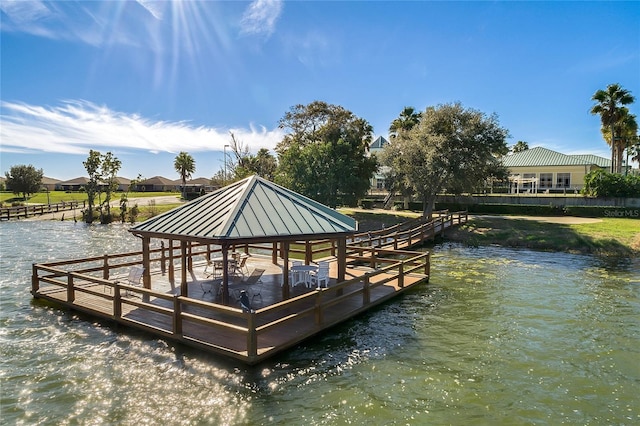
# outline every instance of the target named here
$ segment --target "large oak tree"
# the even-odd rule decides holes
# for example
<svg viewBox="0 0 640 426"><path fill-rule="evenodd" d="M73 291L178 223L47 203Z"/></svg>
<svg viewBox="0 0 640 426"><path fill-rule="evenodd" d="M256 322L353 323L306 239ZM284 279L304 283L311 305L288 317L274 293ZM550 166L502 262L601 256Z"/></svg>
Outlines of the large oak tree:
<svg viewBox="0 0 640 426"><path fill-rule="evenodd" d="M23 194L23 198L26 200L28 195L38 192L41 186L43 175L43 169L37 169L31 165L17 165L11 167L9 172L5 172L6 181L6 185L15 195Z"/></svg>
<svg viewBox="0 0 640 426"><path fill-rule="evenodd" d="M385 146L382 156L382 163L390 167L392 178L400 188L410 188L423 202L423 213L425 217L431 217L436 195L445 189L456 192L477 188L479 184L493 177L504 177L506 173L500 159L509 151L506 142L508 131L499 125L496 114L488 116L481 112L473 109L465 109L459 102L429 107L421 113L418 123L407 130L402 130Z"/></svg>
<svg viewBox="0 0 640 426"><path fill-rule="evenodd" d="M355 205L358 199L365 195L370 186L370 180L378 167L377 157L367 155L372 138L372 127L368 122L342 107L319 101L315 101L307 105L295 105L280 121L280 127L288 131L276 148L278 156L278 168L276 174L276 182L317 201L333 206L340 204L347 205Z"/></svg>

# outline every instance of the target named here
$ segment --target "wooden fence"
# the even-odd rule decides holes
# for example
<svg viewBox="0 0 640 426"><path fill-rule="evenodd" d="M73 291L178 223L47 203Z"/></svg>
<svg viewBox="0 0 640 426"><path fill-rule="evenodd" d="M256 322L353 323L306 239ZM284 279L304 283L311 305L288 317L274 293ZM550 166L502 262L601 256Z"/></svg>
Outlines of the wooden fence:
<svg viewBox="0 0 640 426"><path fill-rule="evenodd" d="M63 202L52 204L46 204L30 205L0 208L0 220L6 220L17 219L46 214L70 211L78 209L85 209L86 201L79 202L77 201L70 201L68 202Z"/></svg>

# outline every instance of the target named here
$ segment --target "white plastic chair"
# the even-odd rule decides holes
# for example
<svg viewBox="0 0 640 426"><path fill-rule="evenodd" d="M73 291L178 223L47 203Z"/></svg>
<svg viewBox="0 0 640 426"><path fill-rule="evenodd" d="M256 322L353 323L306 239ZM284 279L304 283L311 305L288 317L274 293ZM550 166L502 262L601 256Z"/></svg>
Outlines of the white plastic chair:
<svg viewBox="0 0 640 426"><path fill-rule="evenodd" d="M318 289L322 287L322 284L324 284L324 287L328 287L330 278L329 275L329 263L325 261L320 261L318 265L318 269L317 273L312 273L311 277L311 281L312 285L315 284Z"/></svg>

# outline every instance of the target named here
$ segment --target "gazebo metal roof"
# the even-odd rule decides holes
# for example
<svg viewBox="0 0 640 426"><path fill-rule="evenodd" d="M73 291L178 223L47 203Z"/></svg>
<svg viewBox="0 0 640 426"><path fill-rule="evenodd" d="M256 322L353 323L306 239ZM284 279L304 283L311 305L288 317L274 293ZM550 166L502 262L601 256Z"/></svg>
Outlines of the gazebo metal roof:
<svg viewBox="0 0 640 426"><path fill-rule="evenodd" d="M205 242L256 241L286 240L312 238L317 239L352 234L357 229L355 220L315 201L257 176L252 176L200 197L189 203L145 221L131 228L132 233L143 236L189 240Z"/></svg>

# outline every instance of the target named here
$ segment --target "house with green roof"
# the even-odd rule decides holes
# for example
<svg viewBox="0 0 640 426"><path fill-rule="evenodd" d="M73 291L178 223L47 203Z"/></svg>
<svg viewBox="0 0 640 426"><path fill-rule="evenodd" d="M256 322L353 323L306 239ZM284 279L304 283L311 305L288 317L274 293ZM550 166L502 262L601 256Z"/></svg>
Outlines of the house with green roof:
<svg viewBox="0 0 640 426"><path fill-rule="evenodd" d="M374 175L371 179L371 183L370 188L373 191L385 191L385 173L387 173L389 169L387 166L382 166ZM384 146L388 144L388 140L381 136L379 136L370 144L369 149L369 154L373 153L377 155L383 150Z"/></svg>
<svg viewBox="0 0 640 426"><path fill-rule="evenodd" d="M514 193L525 192L541 192L578 191L583 188L585 175L594 170L600 169L607 170L611 168L611 160L606 158L594 155L567 155L542 147L537 147L508 155L503 158L503 163L508 169L510 173L510 192Z"/></svg>

